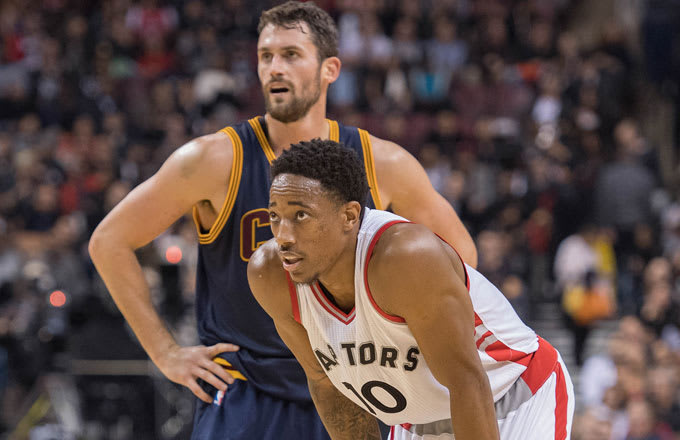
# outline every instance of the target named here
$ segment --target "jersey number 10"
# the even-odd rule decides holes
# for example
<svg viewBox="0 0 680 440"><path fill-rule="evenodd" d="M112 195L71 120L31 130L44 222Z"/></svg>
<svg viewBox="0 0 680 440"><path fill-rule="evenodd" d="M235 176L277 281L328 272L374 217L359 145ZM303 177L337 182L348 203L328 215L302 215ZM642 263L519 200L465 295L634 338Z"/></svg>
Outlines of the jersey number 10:
<svg viewBox="0 0 680 440"><path fill-rule="evenodd" d="M369 403L382 412L391 414L400 412L406 408L407 404L405 396L398 390L392 386L384 382L378 381L367 381L361 388L361 395L349 382L342 382L342 384L354 394L362 403L371 414L376 415L375 411ZM380 388L389 394L395 401L395 405L391 407L386 405L377 398L373 393L374 388Z"/></svg>

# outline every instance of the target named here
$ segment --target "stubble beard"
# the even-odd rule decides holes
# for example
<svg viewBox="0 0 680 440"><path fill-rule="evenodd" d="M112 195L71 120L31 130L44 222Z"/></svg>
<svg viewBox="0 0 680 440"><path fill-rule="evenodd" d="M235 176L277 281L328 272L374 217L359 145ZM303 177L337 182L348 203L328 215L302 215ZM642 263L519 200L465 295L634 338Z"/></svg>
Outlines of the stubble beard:
<svg viewBox="0 0 680 440"><path fill-rule="evenodd" d="M311 93L305 96L295 96L294 89L290 88L291 100L288 104L277 105L272 103L271 93L264 92L265 106L267 113L273 118L284 123L289 123L297 121L305 117L311 108L319 99L321 94L320 85L320 73L318 73L313 84Z"/></svg>
<svg viewBox="0 0 680 440"><path fill-rule="evenodd" d="M295 283L300 284L306 284L310 285L315 283L315 282L319 280L320 273L315 273L312 275L304 276L297 278L299 277L294 277L293 274L290 274L291 278Z"/></svg>

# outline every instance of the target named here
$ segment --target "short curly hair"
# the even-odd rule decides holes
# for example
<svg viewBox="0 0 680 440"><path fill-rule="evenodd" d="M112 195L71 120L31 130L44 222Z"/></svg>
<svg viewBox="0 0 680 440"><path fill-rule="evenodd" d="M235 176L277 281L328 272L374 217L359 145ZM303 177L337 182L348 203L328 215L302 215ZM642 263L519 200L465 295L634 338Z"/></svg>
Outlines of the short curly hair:
<svg viewBox="0 0 680 440"><path fill-rule="evenodd" d="M363 164L355 151L336 141L316 139L291 145L290 149L284 151L277 159L272 162L271 169L272 180L280 174L294 174L319 181L323 188L335 195L341 203L356 201L363 207L366 205L369 188Z"/></svg>
<svg viewBox="0 0 680 440"><path fill-rule="evenodd" d="M321 60L338 55L338 30L336 24L328 13L312 2L287 1L287 2L265 11L261 14L257 30L259 35L265 26L270 24L290 29L300 26L303 22L307 24L311 32L311 37L318 51L319 59Z"/></svg>

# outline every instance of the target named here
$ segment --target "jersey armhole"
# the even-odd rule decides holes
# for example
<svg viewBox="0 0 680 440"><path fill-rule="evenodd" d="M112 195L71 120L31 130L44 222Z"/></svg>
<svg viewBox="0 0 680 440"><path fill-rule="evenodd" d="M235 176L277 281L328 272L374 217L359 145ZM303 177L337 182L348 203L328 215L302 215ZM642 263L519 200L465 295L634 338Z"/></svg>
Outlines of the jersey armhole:
<svg viewBox="0 0 680 440"><path fill-rule="evenodd" d="M390 227L399 223L409 223L408 221L400 220L395 220L382 225L380 228L375 234L370 242L366 257L364 269L364 283L369 300L375 310L384 318L394 323L398 323L402 324L406 322L404 318L399 316L389 314L382 310L375 301L371 292L368 280L368 266L374 249L382 234Z"/></svg>
<svg viewBox="0 0 680 440"><path fill-rule="evenodd" d="M297 289L288 272L285 273L288 284L291 303L292 311L295 321L302 325L300 316L299 303L297 293Z"/></svg>
<svg viewBox="0 0 680 440"><path fill-rule="evenodd" d="M232 127L228 127L220 131L229 136L232 142L233 152L233 158L231 172L226 196L217 218L209 230L205 234L202 230L198 214L198 209L194 206L192 212L193 218L195 223L200 245L212 243L218 236L225 225L232 211L239 189L242 171L243 159L243 147L240 138L236 132Z"/></svg>
<svg viewBox="0 0 680 440"><path fill-rule="evenodd" d="M375 163L373 155L372 146L369 133L362 129L358 129L360 137L363 153L364 164L370 191L376 209L380 210L384 210L380 195L375 168Z"/></svg>
<svg viewBox="0 0 680 440"><path fill-rule="evenodd" d="M449 242L439 235L440 234L435 233L435 234L438 238L449 246L455 252L459 259L462 265L464 271L465 279L465 284L468 291L469 293L470 289L470 279L465 262L464 261L458 251Z"/></svg>

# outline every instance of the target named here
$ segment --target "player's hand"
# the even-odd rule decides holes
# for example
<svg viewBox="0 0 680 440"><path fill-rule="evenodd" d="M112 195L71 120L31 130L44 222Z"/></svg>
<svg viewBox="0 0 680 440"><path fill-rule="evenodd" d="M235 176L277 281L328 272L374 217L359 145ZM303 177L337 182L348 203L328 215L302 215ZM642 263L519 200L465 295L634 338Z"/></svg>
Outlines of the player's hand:
<svg viewBox="0 0 680 440"><path fill-rule="evenodd" d="M202 380L223 392L227 390L227 384L233 384L235 378L212 359L223 352L233 352L239 350L238 346L228 343L219 343L208 347L203 345L186 347L176 347L167 351L162 358L158 360L157 365L163 374L172 381L188 388L199 398L207 403L211 403L213 398L205 392L199 384L198 379Z"/></svg>

